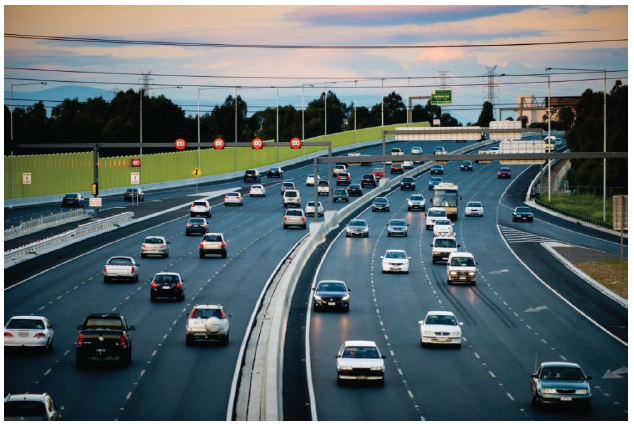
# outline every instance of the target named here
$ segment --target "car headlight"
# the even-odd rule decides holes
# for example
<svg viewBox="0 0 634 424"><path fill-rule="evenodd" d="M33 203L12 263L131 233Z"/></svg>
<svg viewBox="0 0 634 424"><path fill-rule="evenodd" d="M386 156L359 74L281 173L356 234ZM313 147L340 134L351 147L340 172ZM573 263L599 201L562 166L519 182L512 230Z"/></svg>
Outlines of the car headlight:
<svg viewBox="0 0 634 424"><path fill-rule="evenodd" d="M343 301L348 301L350 299L350 295L347 295L343 297L342 300Z"/></svg>
<svg viewBox="0 0 634 424"><path fill-rule="evenodd" d="M424 335L429 336L433 336L434 334L434 332L430 330L426 330L425 332L424 330Z"/></svg>
<svg viewBox="0 0 634 424"><path fill-rule="evenodd" d="M456 271L450 271L450 275L456 275L459 273Z"/></svg>
<svg viewBox="0 0 634 424"><path fill-rule="evenodd" d="M474 271L468 272L468 275L471 276L475 276L476 274L476 272Z"/></svg>
<svg viewBox="0 0 634 424"><path fill-rule="evenodd" d="M460 335L460 331L454 331L450 333L452 334L451 335L455 336L459 336Z"/></svg>
<svg viewBox="0 0 634 424"><path fill-rule="evenodd" d="M435 255L439 255L442 254L438 251L433 251L432 254Z"/></svg>
<svg viewBox="0 0 634 424"><path fill-rule="evenodd" d="M352 367L348 366L342 366L338 368L340 369L338 370L346 371L348 371L352 370Z"/></svg>
<svg viewBox="0 0 634 424"><path fill-rule="evenodd" d="M589 393L589 390L587 389L577 389L576 392L576 394L584 394L584 395Z"/></svg>
<svg viewBox="0 0 634 424"><path fill-rule="evenodd" d="M315 295L314 298L316 300L322 301L320 300L322 300L321 296L317 295Z"/></svg>
<svg viewBox="0 0 634 424"><path fill-rule="evenodd" d="M542 393L549 394L556 394L557 392L555 388L542 388Z"/></svg>
<svg viewBox="0 0 634 424"><path fill-rule="evenodd" d="M383 371L383 367L371 367L370 370L373 371Z"/></svg>

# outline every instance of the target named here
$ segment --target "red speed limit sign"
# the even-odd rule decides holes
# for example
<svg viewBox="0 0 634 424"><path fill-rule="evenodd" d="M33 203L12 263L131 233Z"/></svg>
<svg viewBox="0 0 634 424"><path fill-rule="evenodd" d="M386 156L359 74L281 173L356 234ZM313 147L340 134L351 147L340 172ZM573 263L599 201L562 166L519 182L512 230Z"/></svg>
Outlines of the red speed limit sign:
<svg viewBox="0 0 634 424"><path fill-rule="evenodd" d="M176 149L181 150L185 149L186 145L186 141L183 139L178 139L175 141L175 145Z"/></svg>
<svg viewBox="0 0 634 424"><path fill-rule="evenodd" d="M296 138L292 138L290 142L290 147L293 149L299 149L301 146L302 142L299 138L295 137Z"/></svg>
<svg viewBox="0 0 634 424"><path fill-rule="evenodd" d="M263 146L263 141L259 138L254 138L251 143L253 149L261 149Z"/></svg>
<svg viewBox="0 0 634 424"><path fill-rule="evenodd" d="M134 167L140 167L141 165L141 160L136 158L131 160L131 166Z"/></svg>
<svg viewBox="0 0 634 424"><path fill-rule="evenodd" d="M213 144L215 149L224 149L225 145L225 141L223 139L219 138L218 138L214 140Z"/></svg>

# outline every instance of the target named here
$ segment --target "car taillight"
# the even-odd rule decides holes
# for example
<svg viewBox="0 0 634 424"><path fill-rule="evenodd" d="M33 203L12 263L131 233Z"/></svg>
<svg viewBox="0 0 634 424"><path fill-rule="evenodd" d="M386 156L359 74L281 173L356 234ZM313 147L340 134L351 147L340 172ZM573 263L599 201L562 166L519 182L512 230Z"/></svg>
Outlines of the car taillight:
<svg viewBox="0 0 634 424"><path fill-rule="evenodd" d="M135 271L135 267L132 267L131 270L132 273L136 272Z"/></svg>
<svg viewBox="0 0 634 424"><path fill-rule="evenodd" d="M4 332L4 336L7 337L13 337L12 333L10 332Z"/></svg>
<svg viewBox="0 0 634 424"><path fill-rule="evenodd" d="M285 215L284 217L284 221L287 221L287 217Z"/></svg>
<svg viewBox="0 0 634 424"><path fill-rule="evenodd" d="M104 266L104 270L103 271L105 275L107 268L107 267L108 266Z"/></svg>
<svg viewBox="0 0 634 424"><path fill-rule="evenodd" d="M221 248L225 248L226 246L225 242L221 242Z"/></svg>
<svg viewBox="0 0 634 424"><path fill-rule="evenodd" d="M76 344L78 347L82 346L83 340L83 334L79 334L77 338Z"/></svg>
<svg viewBox="0 0 634 424"><path fill-rule="evenodd" d="M305 221L305 217L302 217L301 221L302 219L302 222Z"/></svg>
<svg viewBox="0 0 634 424"><path fill-rule="evenodd" d="M45 337L47 336L43 333L37 333L33 336L37 338L43 337Z"/></svg>
<svg viewBox="0 0 634 424"><path fill-rule="evenodd" d="M162 248L166 248L166 244L162 244L161 247Z"/></svg>
<svg viewBox="0 0 634 424"><path fill-rule="evenodd" d="M122 347L127 345L127 340L125 336L124 335L120 335L119 338L120 342L120 346L122 346Z"/></svg>
<svg viewBox="0 0 634 424"><path fill-rule="evenodd" d="M193 203L191 206L192 210L195 206Z"/></svg>
<svg viewBox="0 0 634 424"><path fill-rule="evenodd" d="M198 247L202 248L204 243L203 242L201 239L200 246Z"/></svg>
<svg viewBox="0 0 634 424"><path fill-rule="evenodd" d="M182 284L183 283L179 282L176 284L176 288L182 288Z"/></svg>
<svg viewBox="0 0 634 424"><path fill-rule="evenodd" d="M147 245L146 244L142 244L142 248L147 248Z"/></svg>
<svg viewBox="0 0 634 424"><path fill-rule="evenodd" d="M151 288L156 288L156 286L157 286L155 281L152 281L151 286Z"/></svg>
<svg viewBox="0 0 634 424"><path fill-rule="evenodd" d="M196 309L193 309L190 315L190 318L194 318L194 315L196 311Z"/></svg>

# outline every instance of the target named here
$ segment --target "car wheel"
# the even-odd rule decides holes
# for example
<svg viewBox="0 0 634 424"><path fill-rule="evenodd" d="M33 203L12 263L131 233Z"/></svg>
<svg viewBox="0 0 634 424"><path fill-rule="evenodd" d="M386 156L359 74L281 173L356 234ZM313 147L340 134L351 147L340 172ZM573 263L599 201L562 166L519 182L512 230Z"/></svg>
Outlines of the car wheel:
<svg viewBox="0 0 634 424"><path fill-rule="evenodd" d="M225 251L226 252L222 252L221 256L222 258L226 258L227 256L227 252Z"/></svg>
<svg viewBox="0 0 634 424"><path fill-rule="evenodd" d="M450 285L452 284L451 280L447 280L447 284Z"/></svg>
<svg viewBox="0 0 634 424"><path fill-rule="evenodd" d="M366 238L370 236L368 235L370 234L366 233L362 236Z"/></svg>
<svg viewBox="0 0 634 424"><path fill-rule="evenodd" d="M387 234L388 237L391 237L391 233L389 231Z"/></svg>
<svg viewBox="0 0 634 424"><path fill-rule="evenodd" d="M88 360L87 356L79 352L76 352L76 367L79 368L83 368L86 364Z"/></svg>
<svg viewBox="0 0 634 424"><path fill-rule="evenodd" d="M531 404L533 408L538 409L540 408L540 403L538 398L536 394L531 389Z"/></svg>
<svg viewBox="0 0 634 424"><path fill-rule="evenodd" d="M189 335L187 335L186 338L186 346L192 346L194 341L193 336Z"/></svg>
<svg viewBox="0 0 634 424"><path fill-rule="evenodd" d="M229 334L228 334L221 339L221 343L223 346L227 346L229 343Z"/></svg>
<svg viewBox="0 0 634 424"><path fill-rule="evenodd" d="M474 282L471 282L471 285L475 286L476 285L476 281L472 281Z"/></svg>
<svg viewBox="0 0 634 424"><path fill-rule="evenodd" d="M411 211L411 209L412 208L408 207L408 211Z"/></svg>
<svg viewBox="0 0 634 424"><path fill-rule="evenodd" d="M139 277L138 273L133 279L134 282L138 282L139 278Z"/></svg>
<svg viewBox="0 0 634 424"><path fill-rule="evenodd" d="M347 238L350 237L350 236L347 232L346 235Z"/></svg>
<svg viewBox="0 0 634 424"><path fill-rule="evenodd" d="M302 228L305 229L307 228L306 224L304 224Z"/></svg>
<svg viewBox="0 0 634 424"><path fill-rule="evenodd" d="M533 218L531 218L530 217L529 222L533 222Z"/></svg>
<svg viewBox="0 0 634 424"><path fill-rule="evenodd" d="M387 212L391 211L390 210L389 206L387 209Z"/></svg>
<svg viewBox="0 0 634 424"><path fill-rule="evenodd" d="M131 348L127 350L125 354L122 355L119 360L120 360L120 363L124 366L126 366L131 363Z"/></svg>
<svg viewBox="0 0 634 424"><path fill-rule="evenodd" d="M163 258L168 258L169 257L169 253L167 253L163 255Z"/></svg>
<svg viewBox="0 0 634 424"><path fill-rule="evenodd" d="M142 253L141 254L141 258L145 258L148 256L146 254Z"/></svg>
<svg viewBox="0 0 634 424"><path fill-rule="evenodd" d="M42 353L45 354L46 354L50 353L53 349L53 342L51 339L42 349Z"/></svg>
<svg viewBox="0 0 634 424"><path fill-rule="evenodd" d="M151 294L150 298L151 302L155 302L156 301L156 297L155 294L151 293Z"/></svg>
<svg viewBox="0 0 634 424"><path fill-rule="evenodd" d="M344 307L344 312L348 313L350 310L350 306L349 304Z"/></svg>
<svg viewBox="0 0 634 424"><path fill-rule="evenodd" d="M185 300L185 295L184 290L181 294L180 299L181 302Z"/></svg>
<svg viewBox="0 0 634 424"><path fill-rule="evenodd" d="M422 209L422 211L426 211L426 207L425 205Z"/></svg>
<svg viewBox="0 0 634 424"><path fill-rule="evenodd" d="M378 386L380 387L384 387L385 383L385 379L384 378L380 380L378 380Z"/></svg>
<svg viewBox="0 0 634 424"><path fill-rule="evenodd" d="M283 228L286 229L288 228L287 225L284 224Z"/></svg>
<svg viewBox="0 0 634 424"><path fill-rule="evenodd" d="M343 380L338 377L337 378L337 384L338 386L342 386L344 384Z"/></svg>

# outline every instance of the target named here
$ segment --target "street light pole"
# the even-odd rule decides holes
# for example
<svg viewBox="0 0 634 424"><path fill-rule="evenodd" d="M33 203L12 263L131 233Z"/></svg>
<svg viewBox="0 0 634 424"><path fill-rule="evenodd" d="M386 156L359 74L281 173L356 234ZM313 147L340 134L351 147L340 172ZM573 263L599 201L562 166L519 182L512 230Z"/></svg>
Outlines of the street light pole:
<svg viewBox="0 0 634 424"><path fill-rule="evenodd" d="M304 124L304 114L305 110L304 103L304 89L305 85L307 85L311 87L315 86L311 84L302 84L302 150L304 155L305 153L305 147L303 144L304 139L305 141Z"/></svg>
<svg viewBox="0 0 634 424"><path fill-rule="evenodd" d="M410 111L406 109L406 115L407 127L409 127L410 119ZM408 106L409 104L409 93L410 77L408 77L407 80L407 90Z"/></svg>
<svg viewBox="0 0 634 424"><path fill-rule="evenodd" d="M328 139L327 138L327 123L326 125L327 119L326 107L327 103L327 82L325 82L324 109L324 129L325 133L324 140Z"/></svg>
<svg viewBox="0 0 634 424"><path fill-rule="evenodd" d="M238 89L242 87L236 86L235 89L236 90L234 111L235 121L235 142L237 146L238 140L238 111L237 113L238 107ZM236 146L235 159L235 171L237 171L238 165L238 149Z"/></svg>
<svg viewBox="0 0 634 424"><path fill-rule="evenodd" d="M548 132L548 139L549 145L552 141L551 136L551 119L552 109L550 91L550 75L548 75ZM548 163L548 200L551 201L551 161L549 158ZM553 151L548 150L551 152Z"/></svg>
<svg viewBox="0 0 634 424"><path fill-rule="evenodd" d="M358 80L355 80L355 88L354 107L354 142L356 145L357 139L357 84Z"/></svg>
<svg viewBox="0 0 634 424"><path fill-rule="evenodd" d="M276 93L277 91L276 99L277 97L276 110L276 143L280 141L279 138L279 87L276 87ZM279 162L279 150L277 146L276 145L277 162Z"/></svg>
<svg viewBox="0 0 634 424"><path fill-rule="evenodd" d="M604 154L607 150L607 69L599 70L601 69L590 69L568 68L561 68L549 67L545 69L546 71L555 70L587 71L594 72L603 72L604 76L604 123L603 121L604 129L604 150ZM603 158L603 221L606 221L606 193L607 189L606 184L606 171L607 165L606 158Z"/></svg>
<svg viewBox="0 0 634 424"><path fill-rule="evenodd" d="M381 93L382 97L381 110L382 131L383 130L384 124L384 93L383 89L384 85L384 80L382 77L381 81L382 83L382 88Z"/></svg>

